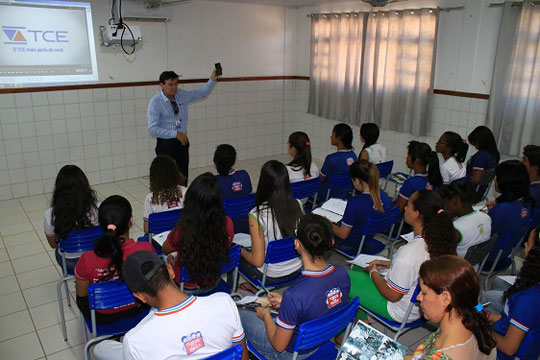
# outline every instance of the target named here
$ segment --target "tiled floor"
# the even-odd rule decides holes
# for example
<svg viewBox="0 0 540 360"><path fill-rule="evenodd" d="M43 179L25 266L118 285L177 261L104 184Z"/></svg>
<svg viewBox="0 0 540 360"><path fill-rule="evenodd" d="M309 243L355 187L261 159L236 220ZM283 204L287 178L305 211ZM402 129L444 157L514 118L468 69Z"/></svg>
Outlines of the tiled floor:
<svg viewBox="0 0 540 360"><path fill-rule="evenodd" d="M53 251L49 247L43 231L43 213L50 204L50 194L0 202L0 357L5 360L16 359L83 359L83 336L73 296L74 283L70 284L73 307L69 308L65 305L69 342L64 342L62 338L58 308L56 300L56 283L60 278L60 269L56 264ZM104 184L94 186L100 200L116 193L127 198L132 204L135 221L131 234L134 239L142 234L142 210L144 198L148 191L148 178L138 178L130 180ZM239 162L236 167L245 169L251 174L255 190L261 166L269 158L259 158ZM409 332L400 338L401 343L412 348L429 333L431 329L421 328ZM215 172L212 167L191 169L190 178L207 171ZM340 264L345 264L344 258L333 253L331 261ZM273 157L287 162L288 155Z"/></svg>

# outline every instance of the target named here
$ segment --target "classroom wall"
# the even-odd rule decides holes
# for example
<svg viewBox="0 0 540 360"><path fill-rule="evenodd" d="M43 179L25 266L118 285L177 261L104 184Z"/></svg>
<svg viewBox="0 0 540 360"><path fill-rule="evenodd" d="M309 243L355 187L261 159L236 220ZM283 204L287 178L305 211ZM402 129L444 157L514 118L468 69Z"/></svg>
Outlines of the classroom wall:
<svg viewBox="0 0 540 360"><path fill-rule="evenodd" d="M39 194L52 191L57 171L66 164L76 164L86 172L92 184L115 181L147 175L151 160L154 156L155 140L148 134L146 110L149 99L159 90L159 86L129 86L114 88L0 94L0 200ZM132 58L123 54L120 48L106 48L99 45L99 26L105 24L110 16L110 1L91 0L100 81L104 83L157 80L160 72L171 68L187 79L208 78L215 62L221 61L225 77L272 76L294 71L292 52L283 50L292 45L295 13L276 6L198 2L148 11L132 3L124 2L123 16L144 15L168 16L169 23L141 22L143 41ZM210 166L215 148L220 143L227 142L237 147L239 160L283 153L283 122L294 122L292 81L264 81L219 82L208 98L191 105L188 132L191 142L190 167ZM199 89L203 84L181 85L186 89Z"/></svg>

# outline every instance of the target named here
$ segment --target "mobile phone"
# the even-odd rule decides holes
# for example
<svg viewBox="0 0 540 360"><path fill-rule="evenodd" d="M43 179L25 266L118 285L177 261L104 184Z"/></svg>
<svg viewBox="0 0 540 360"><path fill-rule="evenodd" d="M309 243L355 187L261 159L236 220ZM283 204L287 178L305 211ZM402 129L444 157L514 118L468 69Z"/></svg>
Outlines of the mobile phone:
<svg viewBox="0 0 540 360"><path fill-rule="evenodd" d="M216 74L217 76L221 76L222 74L222 68L220 63L215 63Z"/></svg>

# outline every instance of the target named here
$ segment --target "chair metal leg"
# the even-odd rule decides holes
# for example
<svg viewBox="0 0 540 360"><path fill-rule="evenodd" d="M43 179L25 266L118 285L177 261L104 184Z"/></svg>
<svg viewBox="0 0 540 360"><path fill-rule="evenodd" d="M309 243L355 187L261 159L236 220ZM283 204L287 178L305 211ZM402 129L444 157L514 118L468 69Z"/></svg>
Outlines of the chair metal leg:
<svg viewBox="0 0 540 360"><path fill-rule="evenodd" d="M101 336L93 338L86 342L84 349L84 358L85 360L89 360L90 356L89 351L91 346L106 339L112 337L109 335L105 336Z"/></svg>
<svg viewBox="0 0 540 360"><path fill-rule="evenodd" d="M82 333L83 333L85 339L85 343L89 340L88 333L85 320L83 315L81 313L80 315L80 321L82 329Z"/></svg>
<svg viewBox="0 0 540 360"><path fill-rule="evenodd" d="M68 280L67 278L64 282L65 287L66 297L67 304L70 308L71 306L71 301L70 294L68 286Z"/></svg>
<svg viewBox="0 0 540 360"><path fill-rule="evenodd" d="M61 319L61 324L64 341L68 341L66 324L62 297L62 284L65 280L65 277L57 282L57 297L59 308L60 315ZM68 295L66 296L69 296L69 292Z"/></svg>

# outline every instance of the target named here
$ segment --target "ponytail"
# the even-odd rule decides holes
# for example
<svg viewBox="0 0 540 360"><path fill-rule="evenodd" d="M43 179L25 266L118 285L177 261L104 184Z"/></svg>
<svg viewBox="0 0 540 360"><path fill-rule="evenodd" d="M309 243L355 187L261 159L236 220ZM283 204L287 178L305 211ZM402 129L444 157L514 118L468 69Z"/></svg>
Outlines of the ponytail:
<svg viewBox="0 0 540 360"><path fill-rule="evenodd" d="M431 151L428 164L427 163L428 177L429 182L433 187L438 188L442 187L443 181L442 176L440 172L439 161L437 153L435 151Z"/></svg>
<svg viewBox="0 0 540 360"><path fill-rule="evenodd" d="M360 159L355 162L350 166L349 170L350 176L354 179L358 179L368 184L369 185L370 195L374 204L375 209L380 212L384 214L384 210L380 194L379 179L379 172L377 166L365 160Z"/></svg>
<svg viewBox="0 0 540 360"><path fill-rule="evenodd" d="M365 142L362 148L361 152L368 148L376 143L379 137L380 131L378 126L374 123L363 123L360 129L360 134L362 138L363 138Z"/></svg>
<svg viewBox="0 0 540 360"><path fill-rule="evenodd" d="M413 140L409 142L408 149L408 156L410 156L411 164L414 164L416 160L419 160L423 166L427 168L429 182L433 187L438 188L443 185L443 180L440 173L439 164L439 160L436 152L432 151L431 147L426 143Z"/></svg>
<svg viewBox="0 0 540 360"><path fill-rule="evenodd" d="M296 149L297 153L293 160L286 165L293 167L297 167L299 171L303 167L305 176L309 176L312 159L311 153L310 140L307 134L303 132L293 132L289 137L288 142L290 146Z"/></svg>
<svg viewBox="0 0 540 360"><path fill-rule="evenodd" d="M451 149L451 155L455 157L456 160L460 163L464 162L467 154L469 145L466 142L460 135L452 131L448 131L443 134L443 136L447 146Z"/></svg>
<svg viewBox="0 0 540 360"><path fill-rule="evenodd" d="M319 215L313 214L308 214L301 218L297 228L297 237L304 248L309 254L312 260L316 260L318 258L323 258L327 252L331 250L332 246L333 235L331 223L325 218Z"/></svg>
<svg viewBox="0 0 540 360"><path fill-rule="evenodd" d="M95 241L94 248L94 253L100 257L105 258L109 258L110 260L107 270L98 281L105 281L112 280L116 274L121 277L121 270L123 263L122 236L128 232L132 215L132 209L128 200L118 195L114 195L107 198L100 206L98 210L98 218L100 226L104 232L104 236Z"/></svg>

